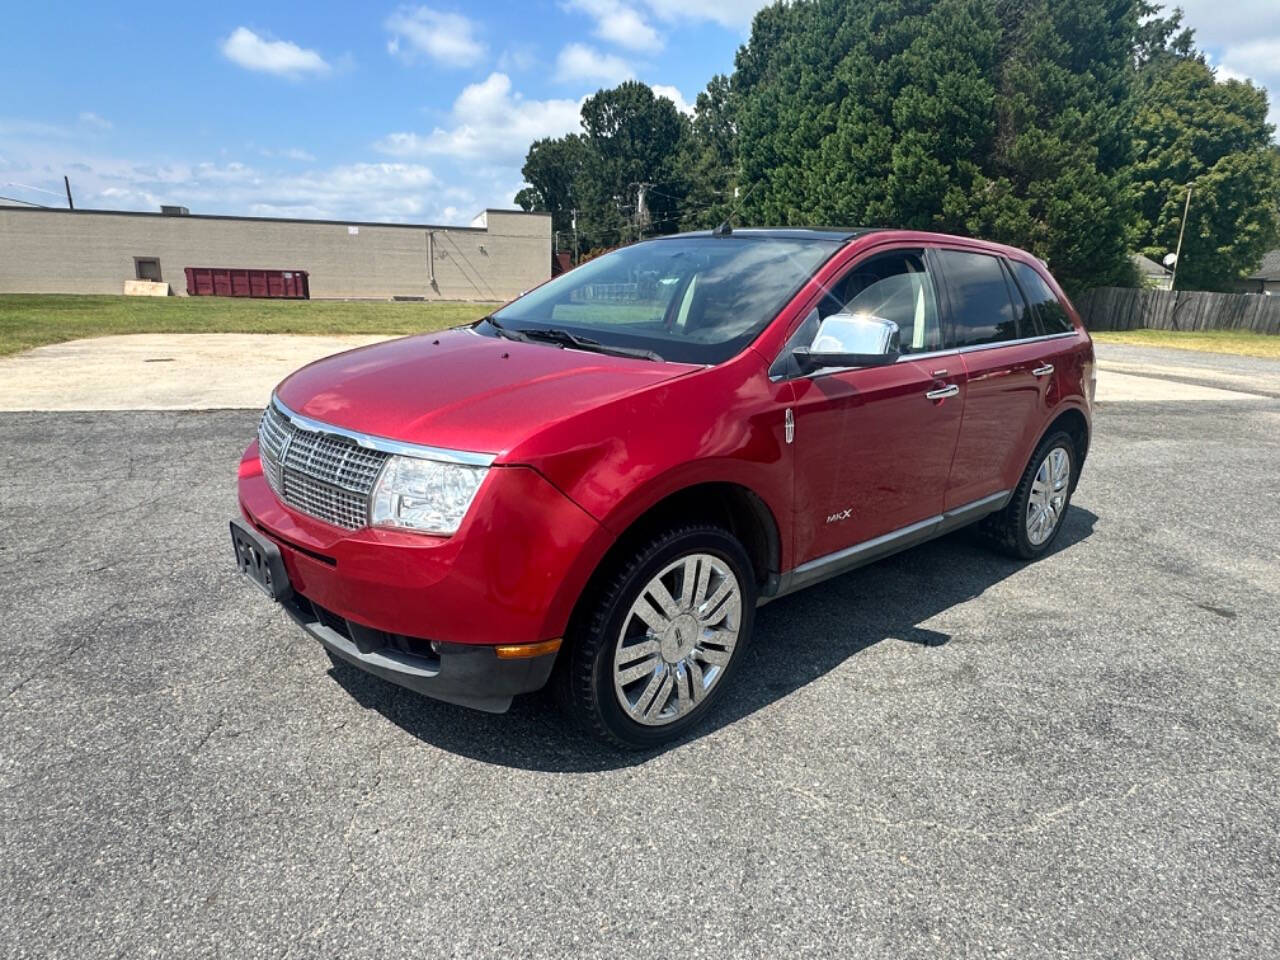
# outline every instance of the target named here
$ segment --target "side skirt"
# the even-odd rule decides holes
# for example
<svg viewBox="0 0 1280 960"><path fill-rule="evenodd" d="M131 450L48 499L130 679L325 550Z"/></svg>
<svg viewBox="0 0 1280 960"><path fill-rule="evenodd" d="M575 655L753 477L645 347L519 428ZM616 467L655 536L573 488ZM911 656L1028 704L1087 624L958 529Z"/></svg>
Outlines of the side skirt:
<svg viewBox="0 0 1280 960"><path fill-rule="evenodd" d="M851 571L965 526L1002 509L1008 504L1012 491L1004 490L875 538L806 562L779 576L776 592L760 600L761 604Z"/></svg>

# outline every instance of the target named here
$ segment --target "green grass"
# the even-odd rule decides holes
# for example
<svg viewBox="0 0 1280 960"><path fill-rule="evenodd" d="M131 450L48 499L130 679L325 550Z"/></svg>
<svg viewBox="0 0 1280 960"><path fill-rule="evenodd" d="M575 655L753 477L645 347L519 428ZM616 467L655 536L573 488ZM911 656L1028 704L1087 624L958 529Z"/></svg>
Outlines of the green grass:
<svg viewBox="0 0 1280 960"><path fill-rule="evenodd" d="M230 298L157 298L98 295L48 295L0 294L0 356L47 344L82 338L139 333L259 333L392 335L434 331L474 321L493 309L494 304L467 302L321 301L279 301Z"/></svg>
<svg viewBox="0 0 1280 960"><path fill-rule="evenodd" d="M1164 330L1141 329L1141 330L1090 333L1094 340L1101 343L1113 343L1157 347L1164 347L1194 351L1231 354L1271 359L1280 359L1280 336L1243 331L1221 330L1183 332Z"/></svg>

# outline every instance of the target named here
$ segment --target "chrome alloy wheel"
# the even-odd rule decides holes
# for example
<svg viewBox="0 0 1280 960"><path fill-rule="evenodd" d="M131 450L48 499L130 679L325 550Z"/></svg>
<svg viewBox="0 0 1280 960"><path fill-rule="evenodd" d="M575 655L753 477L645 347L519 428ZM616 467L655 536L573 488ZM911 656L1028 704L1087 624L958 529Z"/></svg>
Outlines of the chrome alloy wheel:
<svg viewBox="0 0 1280 960"><path fill-rule="evenodd" d="M1029 542L1034 546L1039 546L1047 541L1057 527L1066 503L1071 473L1070 455L1063 447L1057 446L1049 451L1035 473L1027 505L1026 532Z"/></svg>
<svg viewBox="0 0 1280 960"><path fill-rule="evenodd" d="M613 674L615 691L621 707L634 722L649 726L662 726L683 717L701 702L722 676L737 645L742 619L742 595L739 581L727 563L709 554L696 552L668 565L644 587L624 618L614 655Z"/></svg>

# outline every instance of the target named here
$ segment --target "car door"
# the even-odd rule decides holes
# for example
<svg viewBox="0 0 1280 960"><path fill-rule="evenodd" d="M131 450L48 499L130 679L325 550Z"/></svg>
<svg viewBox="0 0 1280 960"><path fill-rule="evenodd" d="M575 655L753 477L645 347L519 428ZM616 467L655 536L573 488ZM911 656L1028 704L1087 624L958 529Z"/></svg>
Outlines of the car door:
<svg viewBox="0 0 1280 960"><path fill-rule="evenodd" d="M1082 359L1076 337L1076 329L1065 307L1039 272L1030 264L1012 259L1005 261L1025 304L1023 330L1033 325L1039 339L1037 346L1035 372L1040 380L1042 419L1047 416L1065 395L1079 391L1083 378Z"/></svg>
<svg viewBox="0 0 1280 960"><path fill-rule="evenodd" d="M899 530L940 514L961 420L963 401L963 369L957 357L944 350L940 311L929 258L919 247L871 253L841 275L787 346L809 345L821 320L835 312L865 313L898 323L902 359L888 366L823 370L794 378L795 556L799 564Z"/></svg>
<svg viewBox="0 0 1280 960"><path fill-rule="evenodd" d="M1015 304L1015 290L1001 257L973 250L943 249L936 251L945 295L950 341L958 347L964 382L964 410L945 498L945 508L952 511L1013 488L1025 464L1021 462L1028 443L1040 422L1037 412L1042 402L1042 345L1035 340L1036 330L1022 328L1026 320Z"/></svg>

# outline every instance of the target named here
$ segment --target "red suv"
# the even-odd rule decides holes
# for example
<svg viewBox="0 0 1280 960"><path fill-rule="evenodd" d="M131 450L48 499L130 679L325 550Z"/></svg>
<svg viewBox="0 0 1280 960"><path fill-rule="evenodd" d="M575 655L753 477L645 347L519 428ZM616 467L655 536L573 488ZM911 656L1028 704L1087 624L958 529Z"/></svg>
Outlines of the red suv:
<svg viewBox="0 0 1280 960"><path fill-rule="evenodd" d="M306 366L280 383L238 470L242 518L230 526L238 564L336 658L428 696L489 711L505 711L513 696L554 682L569 712L598 737L625 746L649 747L675 738L699 721L728 687L750 636L757 605L976 521L994 545L1027 560L1047 552L1057 535L1088 449L1094 372L1093 347L1074 309L1040 261L1020 250L967 239L901 230L724 229L646 241L608 254L544 284L472 326L362 348Z"/></svg>

